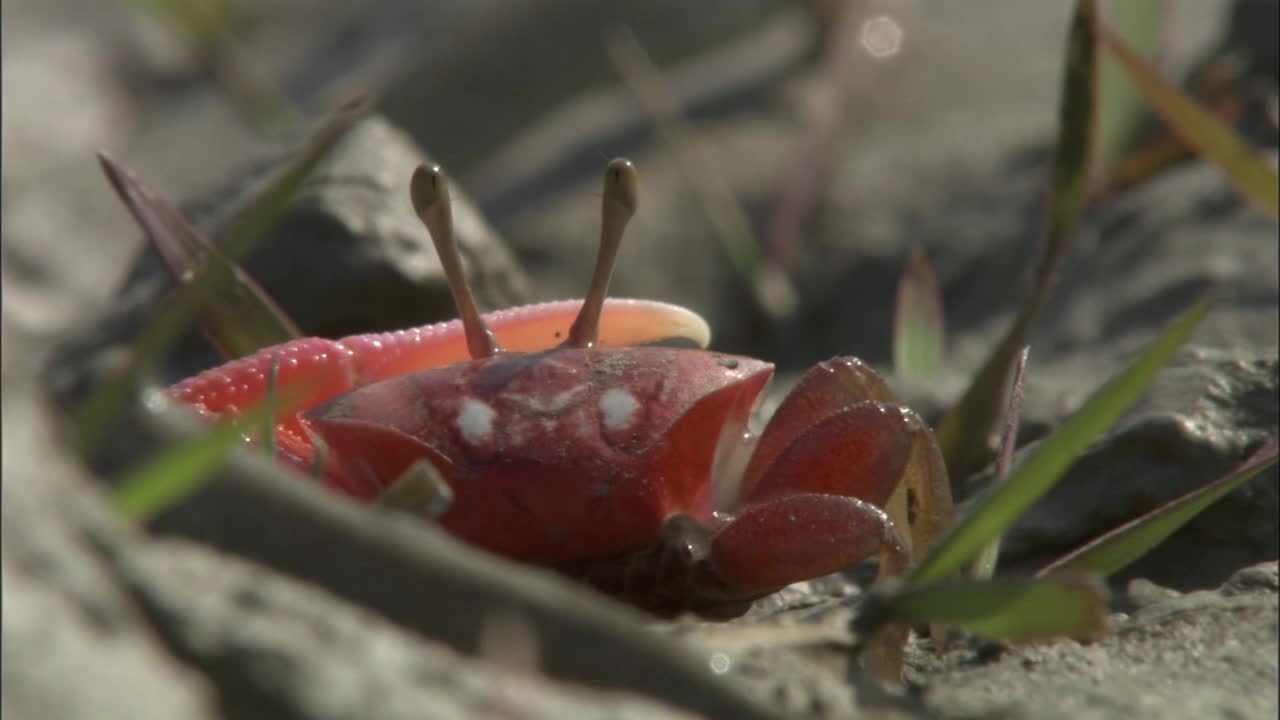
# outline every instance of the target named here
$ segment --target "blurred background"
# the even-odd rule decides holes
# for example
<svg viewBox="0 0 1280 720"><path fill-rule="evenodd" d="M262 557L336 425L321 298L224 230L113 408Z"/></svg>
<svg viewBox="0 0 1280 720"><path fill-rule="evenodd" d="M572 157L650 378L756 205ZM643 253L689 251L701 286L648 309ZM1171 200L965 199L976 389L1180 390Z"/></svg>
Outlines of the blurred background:
<svg viewBox="0 0 1280 720"><path fill-rule="evenodd" d="M341 206L353 186L377 187L384 217L320 208L360 243L408 206L405 184L417 147L446 166L501 238L493 243L464 243L483 298L491 306L579 294L587 282L598 225L599 177L610 157L634 158L643 178L641 206L622 252L613 293L685 303L708 317L719 349L762 355L792 369L841 352L888 364L897 281L912 248L921 248L938 275L948 331L948 364L969 371L979 362L1025 292L1040 237L1047 170L1052 156L1070 4L990 0L934 4L909 0L555 1L550 2L381 0L354 5L305 0L133 0L13 0L4 4L4 314L31 335L50 337L92 320L133 265L141 239L98 171L93 153L105 149L212 232L220 211L299 143L322 115L357 93L375 98L374 136L362 141L358 170L339 164L315 181L339 190L305 202ZM1122 210L1087 218L1064 275L1063 285L1116 288L1052 305L1035 339L1041 356L1062 357L1118 337L1128 325L1161 322L1210 280L1239 279L1239 297L1270 298L1276 277L1245 270L1276 257L1269 243L1211 252L1189 237L1164 241L1161 229L1187 221L1218 226L1241 206L1225 181L1206 179L1213 196L1193 209L1168 202L1186 189L1142 187L1119 198ZM333 334L422 322L452 315L433 257L410 217L382 258L303 258L311 221L266 244L248 267L309 332ZM1192 83L1227 57L1231 87L1275 92L1275 1L1201 2L1159 2L1153 57L1167 77ZM1276 338L1269 317L1208 331L1214 344ZM1130 275L1136 257L1171 257L1146 280ZM1264 147L1276 142L1265 122L1236 115L1242 128L1253 122Z"/></svg>

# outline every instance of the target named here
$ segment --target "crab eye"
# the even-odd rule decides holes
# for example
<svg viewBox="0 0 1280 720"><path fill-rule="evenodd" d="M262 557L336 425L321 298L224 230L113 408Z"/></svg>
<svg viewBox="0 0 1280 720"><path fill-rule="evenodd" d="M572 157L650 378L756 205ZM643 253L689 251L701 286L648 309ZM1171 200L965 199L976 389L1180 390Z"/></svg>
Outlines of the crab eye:
<svg viewBox="0 0 1280 720"><path fill-rule="evenodd" d="M634 213L638 205L638 193L639 177L634 165L631 161L625 158L617 158L610 162L606 175L605 199L609 203L615 203L623 208L626 212Z"/></svg>

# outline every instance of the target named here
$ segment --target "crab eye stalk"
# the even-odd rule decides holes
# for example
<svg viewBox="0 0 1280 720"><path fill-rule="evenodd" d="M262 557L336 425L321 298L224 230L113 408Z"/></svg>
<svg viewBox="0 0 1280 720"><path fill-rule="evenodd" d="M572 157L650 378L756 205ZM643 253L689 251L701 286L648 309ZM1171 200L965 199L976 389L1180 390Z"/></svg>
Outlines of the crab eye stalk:
<svg viewBox="0 0 1280 720"><path fill-rule="evenodd" d="M479 312L464 272L457 244L454 237L448 184L443 171L438 165L418 165L412 175L410 185L411 199L415 210L431 237L442 265L461 320L464 326L468 349L473 359L489 358L501 351L491 330Z"/></svg>
<svg viewBox="0 0 1280 720"><path fill-rule="evenodd" d="M620 158L611 161L605 175L602 209L602 227L599 250L590 288L586 296L582 307L569 332L565 345L569 347L591 348L598 341L600 317L623 234L627 224L636 211L638 190L638 174L631 160Z"/></svg>

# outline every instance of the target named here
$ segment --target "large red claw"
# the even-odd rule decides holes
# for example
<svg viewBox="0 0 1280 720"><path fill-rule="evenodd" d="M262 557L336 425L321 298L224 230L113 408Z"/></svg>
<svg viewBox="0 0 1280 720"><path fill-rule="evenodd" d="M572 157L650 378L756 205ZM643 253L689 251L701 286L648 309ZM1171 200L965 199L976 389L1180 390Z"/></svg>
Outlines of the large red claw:
<svg viewBox="0 0 1280 720"><path fill-rule="evenodd" d="M862 401L890 402L893 398L886 384L872 368L857 358L844 356L833 358L818 364L808 370L787 395L772 416L754 451L744 474L739 492L744 497L751 497L755 487L782 451L799 436L818 422L847 406Z"/></svg>
<svg viewBox="0 0 1280 720"><path fill-rule="evenodd" d="M853 497L883 508L898 485L911 454L914 433L919 424L914 415L893 404L874 402L860 402L841 409L817 422L783 449L758 483L741 501L745 504L762 499L797 493L820 493Z"/></svg>
<svg viewBox="0 0 1280 720"><path fill-rule="evenodd" d="M197 375L172 387L173 397L192 406L211 420L231 420L265 400L272 363L277 367L276 388L290 389L289 402L280 404L276 412L280 432L301 433L293 414L364 384L470 359L463 323L456 320L398 331L351 336L336 341L318 338L304 338L266 349ZM610 299L604 304L599 345L608 347L625 346L676 338L689 340L704 348L709 343L710 331L705 321L695 312L679 306L646 300ZM518 307L485 315L500 344L513 352L543 351L562 342L583 301L569 300Z"/></svg>
<svg viewBox="0 0 1280 720"><path fill-rule="evenodd" d="M170 391L174 398L192 406L211 420L230 420L260 405L266 398L273 366L277 391L275 418L282 432L302 433L294 415L300 410L355 387L355 369L349 352L341 343L319 338L303 338L262 350L252 355L235 360L178 383Z"/></svg>
<svg viewBox="0 0 1280 720"><path fill-rule="evenodd" d="M894 524L879 507L855 498L820 494L796 494L769 500L752 506L723 528L711 541L711 562L719 577L746 593L769 593L793 583L838 572L880 552L883 564L897 572L905 568L909 560L908 552Z"/></svg>

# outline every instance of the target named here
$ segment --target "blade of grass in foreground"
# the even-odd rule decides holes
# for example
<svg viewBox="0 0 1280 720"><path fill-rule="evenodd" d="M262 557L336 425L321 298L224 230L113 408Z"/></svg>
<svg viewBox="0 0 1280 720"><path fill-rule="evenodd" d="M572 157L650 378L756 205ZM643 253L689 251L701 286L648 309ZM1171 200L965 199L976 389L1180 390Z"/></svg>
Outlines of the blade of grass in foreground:
<svg viewBox="0 0 1280 720"><path fill-rule="evenodd" d="M372 107L368 97L359 96L339 106L312 132L290 160L285 164L257 191L252 199L226 223L216 239L220 248L232 261L241 258L274 223L282 210L302 185L345 135Z"/></svg>
<svg viewBox="0 0 1280 720"><path fill-rule="evenodd" d="M200 310L226 283L222 273L199 273L192 283L181 285L178 299L165 305L134 342L127 363L99 386L76 411L73 421L75 444L82 454L91 455L100 447L115 420L136 393L141 380L154 366L158 359L187 329ZM291 194L341 135L340 129L349 128L367 108L367 101L360 99L341 107L332 119L323 125L317 140L308 144L298 158L287 166L280 181L269 183L266 190L232 224L227 238L231 247L223 246L228 258L235 259L237 252L246 250L282 211Z"/></svg>
<svg viewBox="0 0 1280 720"><path fill-rule="evenodd" d="M1267 166L1237 135L1164 78L1115 34L1099 26L1099 41L1120 64L1158 115L1192 147L1206 159L1221 168L1241 193L1276 218L1280 218L1280 182L1276 172Z"/></svg>
<svg viewBox="0 0 1280 720"><path fill-rule="evenodd" d="M1096 152L1100 171L1106 175L1135 149L1138 136L1150 114L1145 102L1114 59L1103 57L1099 69L1098 122ZM1144 57L1151 58L1156 56L1167 8L1167 0L1127 0L1104 5L1102 19Z"/></svg>
<svg viewBox="0 0 1280 720"><path fill-rule="evenodd" d="M894 322L893 353L895 374L905 378L933 378L940 373L944 364L945 333L941 298L936 275L923 249L918 247L912 250L899 281Z"/></svg>
<svg viewBox="0 0 1280 720"><path fill-rule="evenodd" d="M207 433L166 450L122 478L113 492L113 503L127 517L140 520L148 518L176 504L196 491L208 476L222 464L236 445L241 442L241 427L229 424L218 426Z"/></svg>
<svg viewBox="0 0 1280 720"><path fill-rule="evenodd" d="M911 625L935 623L963 630L997 641L1028 642L1066 637L1081 640L1096 639L1106 633L1107 592L1100 582L1087 576L1057 576L1042 579L1004 578L989 580L954 580L923 586L901 587L883 594L871 594L855 622L855 631L863 637L892 621Z"/></svg>
<svg viewBox="0 0 1280 720"><path fill-rule="evenodd" d="M1277 464L1279 439L1273 437L1268 443L1241 465L1215 481L1171 501L1097 538L1086 545L1055 561L1041 570L1039 576L1060 573L1087 572L1106 576L1118 571L1144 555L1162 542L1201 512L1261 472Z"/></svg>
<svg viewBox="0 0 1280 720"><path fill-rule="evenodd" d="M960 400L946 415L938 427L937 435L951 478L958 480L981 468L991 457L990 441L1004 406L1004 394L1017 353L1026 345L1032 326L1048 299L1062 260L1069 246L1077 221L1086 201L1095 123L1098 66L1095 39L1097 8L1095 0L1079 0L1068 41L1059 112L1059 133L1042 254L1033 281L1031 292L1010 330L984 363Z"/></svg>
<svg viewBox="0 0 1280 720"><path fill-rule="evenodd" d="M1195 304L1148 345L1137 359L1122 372L1113 377L1087 399L1083 406L1038 445L1012 473L1006 482L988 488L950 530L907 575L909 583L931 583L953 575L1007 529L1058 481L1069 466L1103 432L1112 426L1142 395L1155 377L1190 336L1207 311L1208 301L1204 299Z"/></svg>
<svg viewBox="0 0 1280 720"><path fill-rule="evenodd" d="M248 436L260 437L261 448L271 459L275 458L275 423L279 409L295 406L297 399L311 396L312 386L305 382L277 389L274 377L270 377L271 386L263 401L240 415L236 420L212 425L195 436L173 445L120 478L114 485L113 500L118 509L131 518L144 520L180 502L198 489L212 472L225 462L230 452ZM154 388L147 391L152 399L148 403L172 402L161 389ZM273 359L273 376L276 363Z"/></svg>
<svg viewBox="0 0 1280 720"><path fill-rule="evenodd" d="M261 348L300 337L301 333L284 312L238 265L234 264L200 233L166 200L154 192L134 174L104 154L99 154L100 164L116 192L158 252L178 285L190 285L196 277L207 274L217 286L216 297L201 308L198 321L205 336L225 358L235 358L250 354Z"/></svg>
<svg viewBox="0 0 1280 720"><path fill-rule="evenodd" d="M1022 404L1023 400L1025 371L1029 348L1025 346L1018 357L1011 386L1010 399L1006 413L1005 425L992 483L1001 485L1006 479L1016 446L1017 436L1020 424ZM998 536L982 550L971 566L971 576L980 579L993 577L997 563L1001 542Z"/></svg>

